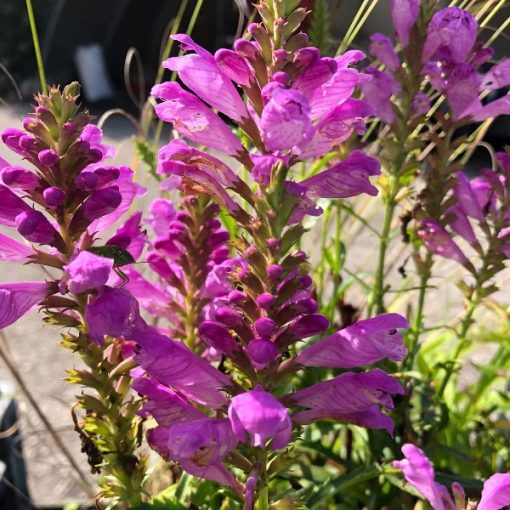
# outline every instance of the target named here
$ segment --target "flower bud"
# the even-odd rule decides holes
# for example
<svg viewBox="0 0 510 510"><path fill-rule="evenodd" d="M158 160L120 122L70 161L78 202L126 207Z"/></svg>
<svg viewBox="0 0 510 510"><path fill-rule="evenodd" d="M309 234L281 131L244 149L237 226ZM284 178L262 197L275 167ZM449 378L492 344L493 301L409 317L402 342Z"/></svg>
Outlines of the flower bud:
<svg viewBox="0 0 510 510"><path fill-rule="evenodd" d="M58 207L64 202L65 198L65 193L61 189L54 187L48 187L43 192L43 196L47 205L50 207Z"/></svg>
<svg viewBox="0 0 510 510"><path fill-rule="evenodd" d="M243 292L236 290L234 290L229 293L227 297L230 302L234 304L241 304L247 302L248 298Z"/></svg>
<svg viewBox="0 0 510 510"><path fill-rule="evenodd" d="M113 259L99 256L87 251L80 251L68 265L64 267L70 278L67 283L70 291L75 294L79 294L95 288L99 288L106 284L114 263Z"/></svg>
<svg viewBox="0 0 510 510"><path fill-rule="evenodd" d="M275 298L272 294L268 292L264 292L257 297L256 301L259 307L265 310L269 309L273 306L275 302Z"/></svg>
<svg viewBox="0 0 510 510"><path fill-rule="evenodd" d="M2 132L1 138L3 142L8 148L17 153L21 155L25 155L25 151L20 145L20 141L21 137L25 136L25 132L18 129L12 128L8 128Z"/></svg>
<svg viewBox="0 0 510 510"><path fill-rule="evenodd" d="M19 214L16 218L16 227L19 233L26 239L31 242L52 245L56 238L57 233L46 217L39 211L31 210Z"/></svg>
<svg viewBox="0 0 510 510"><path fill-rule="evenodd" d="M6 167L1 175L2 180L4 184L12 188L27 190L32 190L38 187L40 183L39 178L32 172L21 167L11 166L13 167Z"/></svg>
<svg viewBox="0 0 510 510"><path fill-rule="evenodd" d="M250 342L247 349L247 353L255 369L262 370L266 368L269 364L275 360L278 355L278 347L267 339L257 338Z"/></svg>
<svg viewBox="0 0 510 510"><path fill-rule="evenodd" d="M216 320L229 327L235 327L244 325L244 320L242 316L237 312L229 307L225 306L217 309L215 315Z"/></svg>
<svg viewBox="0 0 510 510"><path fill-rule="evenodd" d="M272 319L265 317L256 320L254 326L255 331L258 336L265 338L269 338L274 332L276 328L276 324Z"/></svg>
<svg viewBox="0 0 510 510"><path fill-rule="evenodd" d="M23 135L19 140L19 146L24 150L28 151L34 149L37 142L34 136L30 135Z"/></svg>
<svg viewBox="0 0 510 510"><path fill-rule="evenodd" d="M51 149L47 149L39 152L38 157L40 163L45 166L51 167L55 165L59 162L59 158L57 154L52 150Z"/></svg>
<svg viewBox="0 0 510 510"><path fill-rule="evenodd" d="M280 265L274 264L272 264L267 266L266 270L268 277L274 280L276 280L280 278L283 273L283 269Z"/></svg>

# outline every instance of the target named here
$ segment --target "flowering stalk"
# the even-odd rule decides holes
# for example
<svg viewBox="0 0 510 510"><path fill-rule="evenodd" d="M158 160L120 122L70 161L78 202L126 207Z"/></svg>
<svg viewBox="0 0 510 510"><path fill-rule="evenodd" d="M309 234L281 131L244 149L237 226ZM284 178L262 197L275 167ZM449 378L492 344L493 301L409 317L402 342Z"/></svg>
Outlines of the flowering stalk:
<svg viewBox="0 0 510 510"><path fill-rule="evenodd" d="M158 426L148 431L148 443L166 459L173 460L191 474L227 485L247 509L268 508L272 502L270 480L294 460L287 446L303 426L327 417L391 432L394 424L380 409L393 407L391 395L403 393L400 385L383 371L345 372L335 378L292 393L293 375L310 365L348 369L388 358L399 362L406 354L398 329L407 327L407 320L393 313L358 322L301 350L297 343L328 330L329 320L317 311L305 253L294 248L304 234L303 217L323 213L314 202L319 198L347 198L362 193L377 194L368 178L379 173L379 162L355 150L341 161L332 159L329 168L301 182L294 182L293 166L332 151L356 132L365 132L364 118L373 112L365 103L351 97L357 85L368 77L350 67L364 56L356 50L333 59L322 58L298 29L306 14L297 1L284 2L276 0L256 5L264 22L247 27L253 40L236 40L233 50L220 50L213 56L185 35L174 36L188 53L165 61L163 66L176 71L187 90L172 82L154 86L153 95L160 100L155 112L186 139L237 159L248 171L242 179L221 160L175 139L160 150L158 172L175 176L184 194L209 195L233 217L239 227L232 243L241 260L228 277L233 289L197 330L202 341L222 355L217 368L144 323L138 315L118 321L125 337L137 341L135 356L141 370L136 370L134 388L147 398L141 414L153 416ZM249 141L243 145L211 107L231 118ZM245 92L247 100L241 99L237 86ZM111 323L101 332L109 334Z"/></svg>
<svg viewBox="0 0 510 510"><path fill-rule="evenodd" d="M61 271L59 278L45 282L25 282L0 285L0 328L11 324L37 304L45 313L45 322L76 331L63 334L62 345L78 353L90 370L70 370L68 380L93 391L78 396L78 405L85 413L84 419L78 419L74 411L75 424L93 472L104 472L99 497L120 508L130 508L141 502L145 469L143 457L138 458L135 453L139 440L140 421L135 415L138 405L129 394L129 377L112 374L112 369L120 363L129 347L122 342L93 334L98 322L90 319L88 308L97 295L102 295L112 290L106 284L115 282L114 268L133 261L140 255L144 242L139 225L140 215L135 215L103 246L98 246L98 236L128 210L135 196L145 191L132 181L132 170L104 165L104 160L112 155L112 150L101 143L101 132L90 123L90 116L77 105L79 86L75 82L62 90L52 87L47 95L38 95L34 114L23 121L24 130L8 129L1 134L3 142L33 166L34 170L9 165L2 160L0 195L0 224L16 229L29 245L0 234L0 258L4 261L34 263Z"/></svg>

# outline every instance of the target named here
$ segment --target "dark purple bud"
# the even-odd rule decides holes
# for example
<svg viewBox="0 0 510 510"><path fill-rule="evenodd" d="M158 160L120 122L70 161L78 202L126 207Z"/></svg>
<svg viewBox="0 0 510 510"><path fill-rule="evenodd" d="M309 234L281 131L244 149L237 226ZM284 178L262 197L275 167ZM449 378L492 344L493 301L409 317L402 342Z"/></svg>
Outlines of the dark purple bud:
<svg viewBox="0 0 510 510"><path fill-rule="evenodd" d="M256 332L258 336L265 338L269 338L274 332L276 328L276 324L272 319L265 317L255 320L254 327Z"/></svg>
<svg viewBox="0 0 510 510"><path fill-rule="evenodd" d="M244 320L242 316L236 311L229 307L224 306L217 309L215 315L216 320L229 327L235 327L244 325Z"/></svg>
<svg viewBox="0 0 510 510"><path fill-rule="evenodd" d="M319 314L309 314L301 317L288 328L287 332L291 333L298 338L301 339L307 338L327 330L329 326L329 321L326 316Z"/></svg>
<svg viewBox="0 0 510 510"><path fill-rule="evenodd" d="M199 327L199 334L201 339L208 345L218 350L227 355L231 355L235 352L238 352L240 349L234 338L227 328L223 325L213 321L203 321Z"/></svg>
<svg viewBox="0 0 510 510"><path fill-rule="evenodd" d="M216 264L220 264L226 260L228 260L227 259L229 255L229 250L227 246L222 246L213 251L211 255L211 260Z"/></svg>
<svg viewBox="0 0 510 510"><path fill-rule="evenodd" d="M25 132L18 129L12 128L8 128L2 132L1 138L3 142L8 148L17 153L23 155L26 153L20 146L20 138L25 136Z"/></svg>
<svg viewBox="0 0 510 510"><path fill-rule="evenodd" d="M317 48L311 47L306 47L297 51L293 60L298 64L303 67L307 67L311 63L316 60L320 58L320 52Z"/></svg>
<svg viewBox="0 0 510 510"><path fill-rule="evenodd" d="M102 160L103 158L103 153L98 149L90 149L89 153L88 154L88 158L92 163L96 163Z"/></svg>
<svg viewBox="0 0 510 510"><path fill-rule="evenodd" d="M271 362L275 360L278 355L278 347L270 341L263 339L254 339L248 344L247 353L255 369L262 370L268 366Z"/></svg>
<svg viewBox="0 0 510 510"><path fill-rule="evenodd" d="M273 306L275 302L275 298L272 294L268 292L264 292L257 297L256 301L259 307L265 310L269 309Z"/></svg>
<svg viewBox="0 0 510 510"><path fill-rule="evenodd" d="M276 280L280 278L283 272L283 268L279 265L275 264L272 264L267 266L266 270L268 275L270 279Z"/></svg>
<svg viewBox="0 0 510 510"><path fill-rule="evenodd" d="M190 216L186 211L178 211L176 215L176 219L179 221L184 222L188 221L191 217Z"/></svg>
<svg viewBox="0 0 510 510"><path fill-rule="evenodd" d="M47 150L43 150L38 153L38 158L41 164L46 166L51 167L55 165L59 162L59 158L57 154L52 150L50 149L45 149Z"/></svg>
<svg viewBox="0 0 510 510"><path fill-rule="evenodd" d="M30 131L32 129L36 126L36 122L34 118L30 117L27 117L23 119L22 123L23 127L26 131Z"/></svg>
<svg viewBox="0 0 510 510"><path fill-rule="evenodd" d="M13 167L15 166L5 168L1 175L3 181L8 187L26 190L33 190L39 186L39 178L32 172L21 167Z"/></svg>
<svg viewBox="0 0 510 510"><path fill-rule="evenodd" d="M19 145L22 149L27 151L30 150L34 149L37 142L34 136L30 135L23 135L19 140Z"/></svg>
<svg viewBox="0 0 510 510"><path fill-rule="evenodd" d="M209 219L205 224L206 227L212 230L221 228L221 222L217 219Z"/></svg>
<svg viewBox="0 0 510 510"><path fill-rule="evenodd" d="M50 207L58 207L64 202L65 198L65 193L61 189L54 187L48 187L43 192L43 196L47 205Z"/></svg>
<svg viewBox="0 0 510 510"><path fill-rule="evenodd" d="M122 202L122 196L117 186L114 186L93 192L90 197L82 204L83 216L90 221L92 221L116 210Z"/></svg>
<svg viewBox="0 0 510 510"><path fill-rule="evenodd" d="M313 282L312 278L308 275L302 275L300 278L300 280L302 288L306 288L310 287L313 283Z"/></svg>
<svg viewBox="0 0 510 510"><path fill-rule="evenodd" d="M63 124L63 130L65 134L69 135L74 133L76 129L76 125L75 123L71 121L68 121Z"/></svg>
<svg viewBox="0 0 510 510"><path fill-rule="evenodd" d="M273 238L272 238L267 241L267 245L269 249L273 252L277 252L280 249L281 245L281 244L280 240Z"/></svg>
<svg viewBox="0 0 510 510"><path fill-rule="evenodd" d="M248 298L243 292L236 290L232 290L228 295L228 299L231 303L236 304L242 304L247 302Z"/></svg>
<svg viewBox="0 0 510 510"><path fill-rule="evenodd" d="M35 113L40 115L43 114L47 113L49 111L48 108L42 105L36 106Z"/></svg>
<svg viewBox="0 0 510 510"><path fill-rule="evenodd" d="M31 242L42 244L53 244L57 235L56 231L45 216L39 211L31 210L19 214L16 218L16 226L19 233L26 239Z"/></svg>
<svg viewBox="0 0 510 510"><path fill-rule="evenodd" d="M280 63L284 62L287 58L288 57L288 53L283 49L279 49L274 52L274 55L276 63Z"/></svg>
<svg viewBox="0 0 510 510"><path fill-rule="evenodd" d="M81 173L77 176L75 180L75 184L78 189L93 190L98 186L98 179L97 175L93 172L86 171Z"/></svg>
<svg viewBox="0 0 510 510"><path fill-rule="evenodd" d="M227 230L220 230L215 232L208 238L207 245L210 249L214 249L225 243L229 240L230 236Z"/></svg>
<svg viewBox="0 0 510 510"><path fill-rule="evenodd" d="M290 78L288 74L287 73L282 71L277 71L279 72L274 73L272 77L272 81L274 81L280 83L285 86L288 86L290 82Z"/></svg>
<svg viewBox="0 0 510 510"><path fill-rule="evenodd" d="M234 44L234 48L237 53L246 58L250 60L259 58L261 56L259 50L255 44L251 42L244 39L237 39Z"/></svg>
<svg viewBox="0 0 510 510"><path fill-rule="evenodd" d="M296 305L302 308L303 312L310 313L315 313L318 309L318 304L316 300L311 298L306 298L300 300L296 302Z"/></svg>
<svg viewBox="0 0 510 510"><path fill-rule="evenodd" d="M238 271L238 278L242 281L247 280L250 276L251 275L250 271L244 268L243 268Z"/></svg>

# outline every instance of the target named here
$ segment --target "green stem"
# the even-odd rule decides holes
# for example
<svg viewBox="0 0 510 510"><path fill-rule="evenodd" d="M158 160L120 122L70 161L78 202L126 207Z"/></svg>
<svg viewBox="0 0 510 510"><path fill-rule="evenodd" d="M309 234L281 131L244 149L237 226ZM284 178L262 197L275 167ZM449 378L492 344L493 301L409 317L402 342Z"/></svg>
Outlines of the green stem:
<svg viewBox="0 0 510 510"><path fill-rule="evenodd" d="M379 249L379 254L372 297L371 298L369 308L369 316L373 314L374 308L376 314L383 313L385 309L384 302L385 288L384 284L385 266L387 250L390 241L391 227L397 203L396 196L399 190L396 177L390 176L392 183L389 195L385 203L385 212L383 228L380 238Z"/></svg>
<svg viewBox="0 0 510 510"><path fill-rule="evenodd" d="M45 96L48 90L47 85L44 69L43 61L41 52L33 8L31 0L26 0L26 4L29 21L33 42L39 77L41 87L41 91Z"/></svg>
<svg viewBox="0 0 510 510"><path fill-rule="evenodd" d="M427 253L420 279L420 287L418 299L418 304L410 334L411 338L408 357L406 361L406 366L408 369L412 369L419 346L419 341L423 326L423 321L425 300L428 287L428 282L431 276L432 254L428 251Z"/></svg>

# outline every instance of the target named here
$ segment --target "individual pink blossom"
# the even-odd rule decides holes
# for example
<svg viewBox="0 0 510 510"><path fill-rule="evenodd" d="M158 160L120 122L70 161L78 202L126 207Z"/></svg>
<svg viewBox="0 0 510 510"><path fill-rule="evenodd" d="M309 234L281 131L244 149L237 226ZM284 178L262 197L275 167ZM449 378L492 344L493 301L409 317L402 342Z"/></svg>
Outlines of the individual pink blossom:
<svg viewBox="0 0 510 510"><path fill-rule="evenodd" d="M428 249L435 254L450 259L454 260L460 264L465 265L469 265L470 263L466 256L445 229L434 220L423 220L418 230L418 234Z"/></svg>
<svg viewBox="0 0 510 510"><path fill-rule="evenodd" d="M75 294L80 294L92 289L97 289L105 285L113 268L114 259L110 258L98 256L88 251L80 251L64 268L69 276L67 283L69 290Z"/></svg>
<svg viewBox="0 0 510 510"><path fill-rule="evenodd" d="M407 350L404 345L402 335L398 330L408 328L409 324L405 318L397 314L384 314L373 318L359 321L319 341L313 345L303 350L296 358L296 362L306 366L311 366L341 368L349 368L372 364L387 358L397 362L403 360L407 354Z"/></svg>
<svg viewBox="0 0 510 510"><path fill-rule="evenodd" d="M369 50L371 55L378 59L381 63L385 65L388 70L393 71L397 70L401 64L392 42L388 37L382 34L376 33L370 37L370 41L371 41Z"/></svg>
<svg viewBox="0 0 510 510"><path fill-rule="evenodd" d="M409 44L409 38L410 32L416 22L420 12L420 4L421 0L390 0L391 14L397 40L401 43L403 47L407 47Z"/></svg>
<svg viewBox="0 0 510 510"><path fill-rule="evenodd" d="M240 441L245 442L249 439L252 445L263 448L271 438L270 448L274 450L283 449L289 442L291 437L292 425L287 409L273 396L264 390L262 386L258 386L252 390L233 397L228 410L229 419L235 435Z"/></svg>
<svg viewBox="0 0 510 510"><path fill-rule="evenodd" d="M392 124L396 119L391 101L391 97L400 91L400 86L393 76L387 72L378 70L377 68L370 66L365 69L366 73L372 76L371 80L363 82L360 86L363 92L365 100L375 109L376 116L388 124Z"/></svg>

